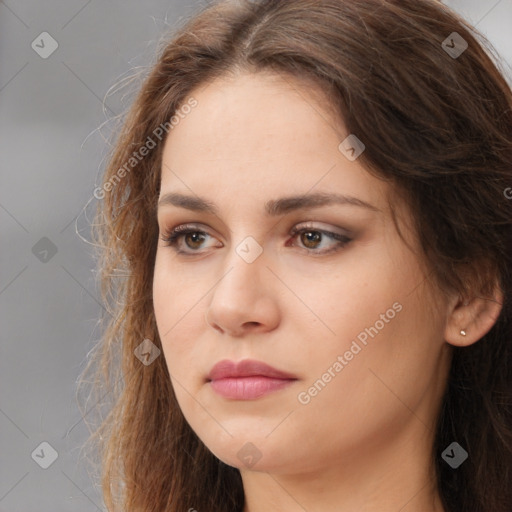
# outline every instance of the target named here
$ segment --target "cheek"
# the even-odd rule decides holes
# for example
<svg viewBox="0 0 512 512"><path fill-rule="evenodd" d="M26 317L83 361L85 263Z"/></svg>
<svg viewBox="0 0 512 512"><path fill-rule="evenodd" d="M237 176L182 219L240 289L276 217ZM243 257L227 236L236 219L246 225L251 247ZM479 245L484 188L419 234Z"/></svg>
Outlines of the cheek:
<svg viewBox="0 0 512 512"><path fill-rule="evenodd" d="M198 302L198 292L201 288L184 281L181 272L170 271L170 266L165 262L166 254L161 255L157 253L153 284L153 304L158 331L170 372L177 371L184 361L188 354L192 354L193 348L193 340L198 338L196 331L202 325L198 316L200 309Z"/></svg>
<svg viewBox="0 0 512 512"><path fill-rule="evenodd" d="M166 271L164 266L159 260L161 259L157 253L154 272L153 283L153 303L156 321L160 337L163 344L165 344L167 337L167 333L172 327L175 321L173 321L176 314L176 304L175 285L172 284L171 277Z"/></svg>
<svg viewBox="0 0 512 512"><path fill-rule="evenodd" d="M179 323L193 312L194 305L200 306L197 302L208 290L208 284L204 278L200 279L193 274L185 272L177 265L173 255L168 248L159 248L156 256L153 283L153 298L155 313L160 327L174 330L179 327Z"/></svg>
<svg viewBox="0 0 512 512"><path fill-rule="evenodd" d="M404 295L404 273L395 274L392 263L379 258L372 262L368 257L358 259L355 254L343 259L343 264L334 265L320 269L316 276L313 272L288 275L289 282L293 282L293 291L301 301L294 300L292 307L301 312L298 317L303 329L312 335L316 329L316 336L322 338L322 344L325 348L330 347L335 351L348 349L352 339L367 328L374 325L387 310L392 309L393 304ZM396 312L392 310L389 316Z"/></svg>
<svg viewBox="0 0 512 512"><path fill-rule="evenodd" d="M304 400L343 402L349 408L369 407L377 409L384 404L391 407L397 399L394 393L413 404L425 390L436 371L436 362L442 346L442 323L440 318L435 318L425 305L432 298L420 284L425 277L416 262L407 258L386 260L382 257L370 264L367 258L364 264L354 261L349 272L339 274L328 283L309 291L305 281L296 289L305 297L304 302L312 305L317 318L309 322L311 315L305 315L301 320L303 363L309 379L304 384ZM309 386L315 386L320 392L313 388L308 392ZM317 393L324 398L316 400Z"/></svg>
<svg viewBox="0 0 512 512"><path fill-rule="evenodd" d="M443 377L440 350L431 331L414 332L413 325L418 313L412 302L404 300L400 311L387 323L375 325L380 316L374 316L363 328L358 319L338 324L338 336L326 345L310 338L311 350L303 362L308 371L294 398L295 403L293 419L302 439L310 436L312 431L321 428L326 438L331 439L330 449L340 448L343 452L352 446L359 455L375 447L372 443L379 443L384 439L389 439L411 422L428 425L431 414L431 400L428 396L436 393L436 381ZM384 307L374 309L375 313L385 313L387 304L384 300ZM322 425L318 427L319 417Z"/></svg>

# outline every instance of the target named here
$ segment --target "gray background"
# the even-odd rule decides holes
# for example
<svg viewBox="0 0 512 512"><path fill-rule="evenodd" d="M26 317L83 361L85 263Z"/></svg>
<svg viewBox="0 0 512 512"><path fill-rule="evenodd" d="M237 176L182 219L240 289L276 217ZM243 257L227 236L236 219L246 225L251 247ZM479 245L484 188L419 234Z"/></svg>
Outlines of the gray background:
<svg viewBox="0 0 512 512"><path fill-rule="evenodd" d="M150 64L159 37L203 5L202 1L151 0L143 2L116 0L70 0L64 1L0 0L0 221L2 241L0 255L0 310L2 330L0 373L0 512L94 511L103 509L100 493L86 471L80 449L88 433L76 403L75 385L88 353L99 336L97 321L102 315L95 278L91 247L80 236L90 240L88 229L95 203L92 191L100 181L107 149L105 141L115 125L112 119L127 107L131 99L112 87ZM512 0L452 0L445 2L461 13L490 39L507 64L512 62ZM51 48L48 38L41 43L40 33L47 32L59 43L56 52L43 59L31 46L34 40L44 52ZM45 470L34 461L49 461L50 450L40 443L47 442L59 453L57 459ZM512 82L510 68L506 68L507 79Z"/></svg>

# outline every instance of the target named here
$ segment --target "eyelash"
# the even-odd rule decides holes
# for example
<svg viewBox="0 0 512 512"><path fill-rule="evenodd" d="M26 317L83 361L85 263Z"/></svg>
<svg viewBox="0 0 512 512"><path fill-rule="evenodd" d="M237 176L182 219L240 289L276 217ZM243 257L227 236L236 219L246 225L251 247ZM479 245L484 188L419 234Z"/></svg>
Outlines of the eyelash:
<svg viewBox="0 0 512 512"><path fill-rule="evenodd" d="M196 227L188 225L181 225L169 231L164 232L160 238L165 243L164 247L172 247L175 252L182 255L189 256L200 254L200 252L192 250L192 252L184 251L178 248L178 243L181 238L188 234L194 233L198 233L202 235L210 236L207 232L200 230ZM318 251L314 249L302 248L305 250L316 255L322 255L340 250L353 240L348 236L316 228L312 226L293 227L290 233L294 238L298 235L309 232L322 234L339 242L333 248L322 251Z"/></svg>

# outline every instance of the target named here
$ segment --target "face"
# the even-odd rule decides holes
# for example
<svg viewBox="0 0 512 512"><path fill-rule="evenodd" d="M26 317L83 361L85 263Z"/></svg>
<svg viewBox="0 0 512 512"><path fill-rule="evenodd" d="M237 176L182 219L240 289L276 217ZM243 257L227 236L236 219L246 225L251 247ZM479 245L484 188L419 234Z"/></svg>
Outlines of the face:
<svg viewBox="0 0 512 512"><path fill-rule="evenodd" d="M316 469L367 456L399 437L417 448L435 417L449 364L443 340L443 297L436 297L418 251L408 248L396 230L388 206L389 185L367 173L358 160L348 159L338 146L350 134L328 114L328 109L310 87L268 74L244 74L236 78L218 80L191 93L198 105L171 130L164 147L158 218L160 232L154 272L154 308L164 356L180 408L191 428L217 457L231 466L295 473ZM287 380L259 376L207 380L211 368L221 360L241 361L249 359L262 362L294 378ZM406 209L396 204L403 226L411 225ZM171 242L162 240L177 227L190 232L178 232ZM418 248L412 231L404 231L412 248Z"/></svg>

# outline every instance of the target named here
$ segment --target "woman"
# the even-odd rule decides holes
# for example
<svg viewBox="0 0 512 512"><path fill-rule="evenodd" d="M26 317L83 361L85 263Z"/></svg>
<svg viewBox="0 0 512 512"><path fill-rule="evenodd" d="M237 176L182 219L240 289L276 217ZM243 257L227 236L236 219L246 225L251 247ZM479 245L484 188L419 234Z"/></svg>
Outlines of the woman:
<svg viewBox="0 0 512 512"><path fill-rule="evenodd" d="M102 249L100 263L104 298L112 316L97 354L107 378L99 392L112 391L115 403L93 440L102 440L104 497L109 510L138 511L399 511L511 511L512 503L511 203L507 192L512 185L512 93L497 66L477 41L475 29L435 0L305 0L244 2L213 4L188 23L163 48L126 119L100 188L95 238Z"/></svg>

